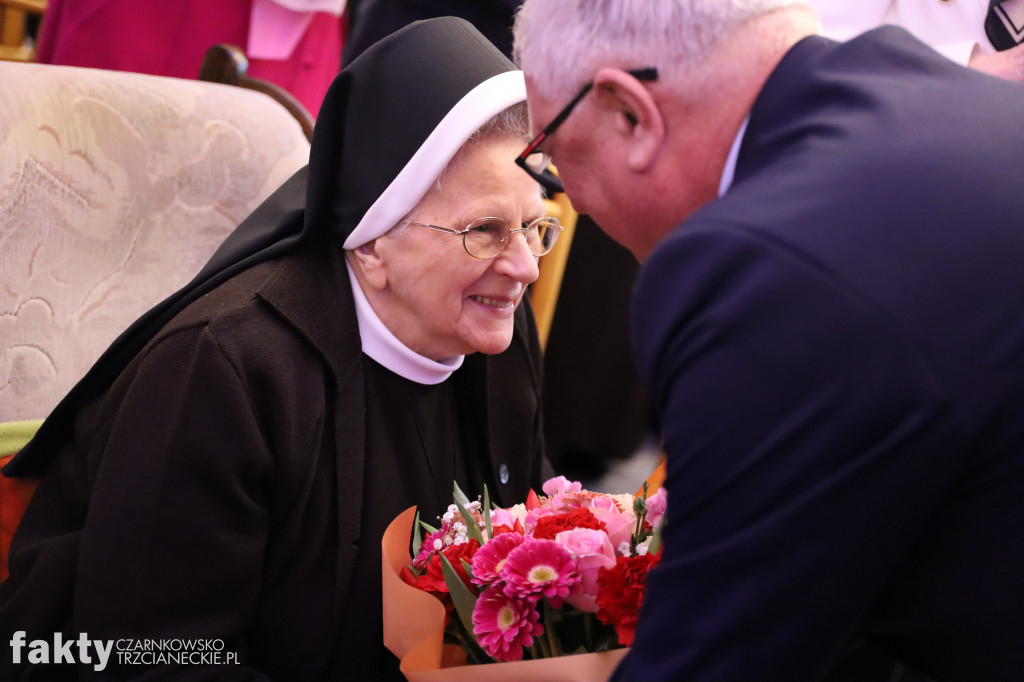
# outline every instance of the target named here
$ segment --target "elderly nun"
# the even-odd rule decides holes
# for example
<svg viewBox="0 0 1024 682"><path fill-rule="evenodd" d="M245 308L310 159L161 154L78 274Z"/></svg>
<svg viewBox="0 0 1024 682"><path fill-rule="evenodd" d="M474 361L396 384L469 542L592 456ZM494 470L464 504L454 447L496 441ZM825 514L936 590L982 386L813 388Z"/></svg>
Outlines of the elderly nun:
<svg viewBox="0 0 1024 682"><path fill-rule="evenodd" d="M146 314L122 335L51 415L34 439L3 472L41 480L11 545L10 577L0 589L0 640L24 630L26 640L79 639L128 643L188 641L223 652L218 666L206 658L111 656L103 674L117 679L400 680L396 659L381 644L380 537L393 517L415 503L425 515L442 513L450 502L453 480L473 495L487 488L498 504L513 505L550 474L543 455L539 403L541 357L525 292L561 228L545 214L540 185L513 164L527 134L523 75L467 22L445 17L413 24L377 44L340 73L326 97L315 128L310 162L240 225L191 284ZM95 674L79 661L79 666L42 666L36 680ZM0 661L0 679L34 673L24 655L19 666Z"/></svg>

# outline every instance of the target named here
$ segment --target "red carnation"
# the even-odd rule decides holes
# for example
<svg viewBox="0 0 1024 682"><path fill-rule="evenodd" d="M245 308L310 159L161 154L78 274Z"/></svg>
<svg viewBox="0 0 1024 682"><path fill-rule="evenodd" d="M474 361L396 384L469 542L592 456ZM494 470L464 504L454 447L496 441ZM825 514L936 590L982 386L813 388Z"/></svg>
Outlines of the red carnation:
<svg viewBox="0 0 1024 682"><path fill-rule="evenodd" d="M619 643L625 646L631 646L634 639L636 624L645 593L645 580L649 571L658 561L660 554L654 555L649 554L632 557L618 556L615 566L608 568L601 567L598 572L598 583L600 590L596 598L598 608L597 617L603 623L612 624L616 631Z"/></svg>
<svg viewBox="0 0 1024 682"><path fill-rule="evenodd" d="M559 532L580 528L606 531L605 523L597 519L588 509L578 508L568 512L543 516L538 519L532 535L536 539L548 539L553 540Z"/></svg>
<svg viewBox="0 0 1024 682"><path fill-rule="evenodd" d="M468 542L447 547L440 553L431 555L424 570L417 576L413 577L408 569L403 569L402 577L405 582L417 588L435 595L444 603L447 610L451 610L453 606L448 595L448 588L445 582L440 554L444 554L451 563L461 581L469 587L469 578L462 564L462 559L472 563L472 559L479 547L478 542L471 538Z"/></svg>

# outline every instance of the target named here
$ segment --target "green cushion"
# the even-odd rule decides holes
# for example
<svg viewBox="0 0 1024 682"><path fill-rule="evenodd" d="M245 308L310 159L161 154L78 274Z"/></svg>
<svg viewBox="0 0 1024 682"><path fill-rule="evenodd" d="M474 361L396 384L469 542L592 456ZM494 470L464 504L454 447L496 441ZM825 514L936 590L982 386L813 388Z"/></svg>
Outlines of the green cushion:
<svg viewBox="0 0 1024 682"><path fill-rule="evenodd" d="M43 420L29 420L24 421L0 422L0 457L15 454L28 443L42 424Z"/></svg>

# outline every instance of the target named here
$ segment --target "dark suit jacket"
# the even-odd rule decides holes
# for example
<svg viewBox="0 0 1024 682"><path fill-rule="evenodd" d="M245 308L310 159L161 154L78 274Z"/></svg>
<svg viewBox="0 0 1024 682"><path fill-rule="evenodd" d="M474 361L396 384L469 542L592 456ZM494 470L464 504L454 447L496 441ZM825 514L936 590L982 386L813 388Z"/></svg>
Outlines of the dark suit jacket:
<svg viewBox="0 0 1024 682"><path fill-rule="evenodd" d="M614 679L752 682L819 680L858 639L868 639L937 680L994 682L1024 679L1024 132L1024 88L955 66L900 29L882 28L842 45L813 36L795 45L770 76L752 108L733 183L726 195L691 217L658 246L643 266L632 305L637 364L659 408L667 455L669 508L662 563L651 576L634 646Z"/></svg>
<svg viewBox="0 0 1024 682"><path fill-rule="evenodd" d="M242 666L189 665L164 672L170 679L341 680L373 663L379 649L379 584L350 584L356 561L380 561L379 537L360 537L361 522L368 514L392 518L412 504L437 514L434 480L424 480L419 498L364 499L364 358L341 249L314 244L245 271L189 306L146 346L105 395L80 414L74 439L52 461L11 547L11 578L0 589L0 641L9 642L13 631L27 630L27 639L53 640L54 630L96 639L216 638L241 655ZM541 482L540 359L532 317L525 305L517 312L515 337L509 350L500 356L470 355L454 376L460 401L475 424L486 425L482 480L501 505L518 503ZM0 679L13 679L9 660L0 661ZM57 679L60 669L44 665L40 678ZM499 480L503 464L508 466L507 484Z"/></svg>

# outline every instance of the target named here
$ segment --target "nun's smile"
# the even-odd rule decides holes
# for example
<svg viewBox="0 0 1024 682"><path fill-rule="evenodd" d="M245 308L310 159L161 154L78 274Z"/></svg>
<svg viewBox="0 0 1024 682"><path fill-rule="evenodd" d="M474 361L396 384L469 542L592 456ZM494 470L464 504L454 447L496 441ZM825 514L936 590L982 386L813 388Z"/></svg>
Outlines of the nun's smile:
<svg viewBox="0 0 1024 682"><path fill-rule="evenodd" d="M512 233L506 248L493 258L479 260L465 250L461 236L410 225L378 238L361 249L362 272L371 289L367 297L381 321L406 346L425 357L440 360L473 352L496 353L506 350L513 335L514 311L525 295L527 285L538 279L538 258L532 254L522 233ZM439 188L431 191L411 217L410 221L462 230L481 217L499 217L515 228L545 214L538 184L512 163L523 143L515 138L500 138L469 145L441 179Z"/></svg>
<svg viewBox="0 0 1024 682"><path fill-rule="evenodd" d="M518 297L512 298L494 298L475 295L470 295L470 299L490 308L495 309L495 312L508 311L514 311L515 307L518 303Z"/></svg>

